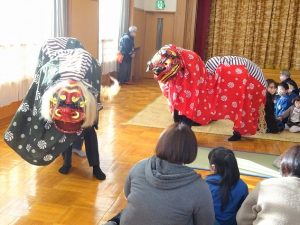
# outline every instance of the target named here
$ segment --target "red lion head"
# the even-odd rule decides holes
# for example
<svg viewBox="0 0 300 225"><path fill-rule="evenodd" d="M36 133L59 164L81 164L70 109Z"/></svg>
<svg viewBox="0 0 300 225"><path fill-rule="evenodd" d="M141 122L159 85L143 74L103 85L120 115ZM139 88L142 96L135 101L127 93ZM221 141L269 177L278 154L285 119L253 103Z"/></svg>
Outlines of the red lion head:
<svg viewBox="0 0 300 225"><path fill-rule="evenodd" d="M167 82L169 79L176 75L178 71L182 68L182 64L178 52L177 54L176 46L174 45L165 45L158 51L148 63L147 66L147 71L153 71L155 79L163 83Z"/></svg>

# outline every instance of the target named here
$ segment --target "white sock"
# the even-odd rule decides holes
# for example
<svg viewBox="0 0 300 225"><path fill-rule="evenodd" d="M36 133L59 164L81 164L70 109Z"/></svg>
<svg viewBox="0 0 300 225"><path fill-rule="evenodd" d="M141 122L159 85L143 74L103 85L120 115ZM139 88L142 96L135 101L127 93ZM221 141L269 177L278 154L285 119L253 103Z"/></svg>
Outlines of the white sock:
<svg viewBox="0 0 300 225"><path fill-rule="evenodd" d="M289 130L289 131L294 133L299 132L300 132L300 127L298 126L292 126Z"/></svg>

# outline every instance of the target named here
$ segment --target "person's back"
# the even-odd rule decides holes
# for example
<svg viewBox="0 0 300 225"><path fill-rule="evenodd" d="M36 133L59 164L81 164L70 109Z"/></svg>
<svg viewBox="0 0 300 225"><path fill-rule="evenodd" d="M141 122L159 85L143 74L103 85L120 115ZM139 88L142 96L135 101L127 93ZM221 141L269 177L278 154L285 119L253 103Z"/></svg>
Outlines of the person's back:
<svg viewBox="0 0 300 225"><path fill-rule="evenodd" d="M237 215L237 225L299 225L300 205L300 145L291 148L282 156L281 167L282 178L273 178L262 181L248 196L242 205Z"/></svg>
<svg viewBox="0 0 300 225"><path fill-rule="evenodd" d="M294 177L284 177L282 178L274 178L265 180L260 183L253 191L243 206L238 213L237 220L239 225L248 225L252 224L257 225L299 225L300 205L300 178ZM255 210L255 214L251 213Z"/></svg>
<svg viewBox="0 0 300 225"><path fill-rule="evenodd" d="M221 225L225 224L232 225L236 224L235 218L238 210L243 202L247 196L248 192L248 188L245 182L240 179L231 189L230 192L230 196L229 201L226 207L222 210L222 204L220 196L220 187L219 183L221 179L221 175L211 175L206 178L206 182L207 182L212 195L214 207L215 215L215 217L219 224Z"/></svg>
<svg viewBox="0 0 300 225"><path fill-rule="evenodd" d="M213 214L211 196L207 185L191 168L181 165L169 163L156 157L153 157L147 160L142 161L135 166L130 173L125 190L128 202L126 209L122 213L120 224L125 225L141 224L142 225L175 225L212 224L213 220Z"/></svg>
<svg viewBox="0 0 300 225"><path fill-rule="evenodd" d="M164 131L160 138L156 147L156 155L146 160L139 162L130 172L126 181L124 191L128 201L127 207L121 212L120 225L213 225L214 221L214 215L212 199L208 186L194 170L184 165L193 162L197 155L197 140L191 128L186 125L180 123L174 124Z"/></svg>
<svg viewBox="0 0 300 225"><path fill-rule="evenodd" d="M211 150L208 156L208 158L211 170L214 174L207 176L206 181L208 184L212 195L214 207L215 214L216 224L221 225L236 225L236 215L242 203L248 195L248 188L246 184L240 179L240 174L236 158L232 150L227 149L222 147L218 147Z"/></svg>

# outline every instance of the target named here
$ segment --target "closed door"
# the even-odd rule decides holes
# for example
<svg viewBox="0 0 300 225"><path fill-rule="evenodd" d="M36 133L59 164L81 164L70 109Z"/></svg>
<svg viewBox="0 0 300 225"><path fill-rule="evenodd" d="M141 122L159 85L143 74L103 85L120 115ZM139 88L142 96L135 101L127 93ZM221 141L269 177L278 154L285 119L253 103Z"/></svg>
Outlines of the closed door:
<svg viewBox="0 0 300 225"><path fill-rule="evenodd" d="M147 12L146 15L146 21L145 38L145 42L144 47L145 45L144 54L144 63L146 69L146 63L148 62L161 46L163 46L167 44L172 44L174 39L174 14L172 13L157 13Z"/></svg>

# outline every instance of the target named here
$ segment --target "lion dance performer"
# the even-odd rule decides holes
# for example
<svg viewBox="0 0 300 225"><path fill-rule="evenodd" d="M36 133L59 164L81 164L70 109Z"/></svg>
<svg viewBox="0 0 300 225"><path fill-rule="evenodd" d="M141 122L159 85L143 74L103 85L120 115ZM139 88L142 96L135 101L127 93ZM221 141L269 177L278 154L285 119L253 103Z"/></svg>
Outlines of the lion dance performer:
<svg viewBox="0 0 300 225"><path fill-rule="evenodd" d="M28 92L5 133L4 138L7 144L25 160L32 164L41 166L49 164L60 154L63 153L64 161L64 166L58 170L66 175L71 167L71 147L73 142L81 138L85 138L86 151L90 166L93 166L93 174L96 178L101 180L105 179L105 175L100 168L97 138L95 130L98 122L98 111L100 104L101 68L98 63L83 47L79 41L74 38L69 38L61 37L47 40L47 41L40 51L39 60L34 79Z"/></svg>
<svg viewBox="0 0 300 225"><path fill-rule="evenodd" d="M227 140L232 141L240 140L242 135L254 135L258 129L259 119L263 125L264 121L264 107L266 91L266 83L261 70L256 64L246 58L234 56L212 57L205 65L199 56L195 52L177 47L174 45L166 45L160 49L148 63L148 70L154 71L154 77L159 83L165 97L168 99L170 110L173 114L174 122L183 122L191 126L196 125L205 125L213 121L223 119L228 119L234 122L233 135Z"/></svg>

